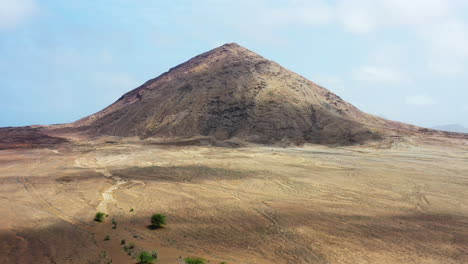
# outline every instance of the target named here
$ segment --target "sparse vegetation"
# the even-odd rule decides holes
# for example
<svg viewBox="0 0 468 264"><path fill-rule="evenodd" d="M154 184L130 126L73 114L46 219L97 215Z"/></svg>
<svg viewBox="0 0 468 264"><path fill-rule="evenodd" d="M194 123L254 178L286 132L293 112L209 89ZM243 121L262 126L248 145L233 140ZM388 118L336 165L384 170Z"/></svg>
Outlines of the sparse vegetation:
<svg viewBox="0 0 468 264"><path fill-rule="evenodd" d="M121 245L122 245L126 244L126 240L124 239L121 240Z"/></svg>
<svg viewBox="0 0 468 264"><path fill-rule="evenodd" d="M104 239L104 241L106 241L110 240L110 236L108 235L106 235Z"/></svg>
<svg viewBox="0 0 468 264"><path fill-rule="evenodd" d="M116 229L117 227L117 223L113 217L112 219L112 229Z"/></svg>
<svg viewBox="0 0 468 264"><path fill-rule="evenodd" d="M184 259L186 264L206 264L206 260L202 258L186 258Z"/></svg>
<svg viewBox="0 0 468 264"><path fill-rule="evenodd" d="M137 257L138 263L141 264L150 264L155 262L157 258L157 254L155 257L152 253L146 251L142 251Z"/></svg>
<svg viewBox="0 0 468 264"><path fill-rule="evenodd" d="M125 244L125 240L123 240L122 239L121 244L123 244L123 248L125 252L127 252L128 255L131 256L133 252L134 247L135 249L135 244L131 242L127 244Z"/></svg>
<svg viewBox="0 0 468 264"><path fill-rule="evenodd" d="M153 214L151 218L151 227L154 228L159 228L163 227L166 223L166 216L162 214Z"/></svg>
<svg viewBox="0 0 468 264"><path fill-rule="evenodd" d="M134 210L134 208L132 208L131 207L130 212L133 212Z"/></svg>
<svg viewBox="0 0 468 264"><path fill-rule="evenodd" d="M94 221L99 222L104 222L106 214L102 212L97 212L95 216Z"/></svg>

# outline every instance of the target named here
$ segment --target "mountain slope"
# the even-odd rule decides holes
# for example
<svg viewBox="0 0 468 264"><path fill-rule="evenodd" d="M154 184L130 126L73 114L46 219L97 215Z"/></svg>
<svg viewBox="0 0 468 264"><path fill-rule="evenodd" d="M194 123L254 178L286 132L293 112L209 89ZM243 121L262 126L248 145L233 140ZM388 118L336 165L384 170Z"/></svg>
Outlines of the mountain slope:
<svg viewBox="0 0 468 264"><path fill-rule="evenodd" d="M198 136L206 136L221 140L235 138L262 143L271 143L283 141L299 144L307 142L329 144L353 144L378 139L390 128L398 129L402 127L411 131L414 127L388 121L362 112L326 89L233 42L195 57L124 95L112 105L97 113L77 121L73 125L93 135L135 136L142 138L155 137L176 137L188 138Z"/></svg>

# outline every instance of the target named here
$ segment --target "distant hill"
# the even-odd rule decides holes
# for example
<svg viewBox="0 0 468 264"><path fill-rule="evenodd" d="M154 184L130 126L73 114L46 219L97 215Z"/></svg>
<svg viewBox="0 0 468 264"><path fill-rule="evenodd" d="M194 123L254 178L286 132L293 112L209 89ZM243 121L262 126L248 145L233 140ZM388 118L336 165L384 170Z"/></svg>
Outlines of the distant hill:
<svg viewBox="0 0 468 264"><path fill-rule="evenodd" d="M432 127L432 129L433 129L450 132L467 133L468 133L468 128L461 126L463 125L455 124L447 124L449 125L444 125Z"/></svg>

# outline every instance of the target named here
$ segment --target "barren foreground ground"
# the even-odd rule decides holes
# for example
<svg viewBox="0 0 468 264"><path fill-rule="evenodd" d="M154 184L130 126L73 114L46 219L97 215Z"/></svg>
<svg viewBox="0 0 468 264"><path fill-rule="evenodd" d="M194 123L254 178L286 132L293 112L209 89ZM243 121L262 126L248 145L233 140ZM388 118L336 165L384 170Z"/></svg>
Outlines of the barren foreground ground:
<svg viewBox="0 0 468 264"><path fill-rule="evenodd" d="M378 146L333 148L321 146L307 146L300 148L280 148L261 146L234 148L195 146L174 146L128 140L70 142L55 148L0 150L0 263L110 263L136 263L120 245L122 238L136 247L128 251L134 256L142 250L158 250L161 264L177 264L179 257L203 257L213 263L369 263L468 263L468 145L466 140L429 140L411 139L383 148ZM150 216L155 212L167 215L167 227L155 230L148 229ZM93 222L93 216L100 210L109 215L104 223ZM117 224L112 228L112 217Z"/></svg>

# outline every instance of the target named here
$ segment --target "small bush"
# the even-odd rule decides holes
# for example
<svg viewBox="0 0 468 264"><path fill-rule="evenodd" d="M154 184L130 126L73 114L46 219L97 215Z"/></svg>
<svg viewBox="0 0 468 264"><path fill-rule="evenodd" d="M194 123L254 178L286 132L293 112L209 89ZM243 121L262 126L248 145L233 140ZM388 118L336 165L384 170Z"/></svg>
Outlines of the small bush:
<svg viewBox="0 0 468 264"><path fill-rule="evenodd" d="M134 208L132 208L131 207L130 212L133 212L134 210Z"/></svg>
<svg viewBox="0 0 468 264"><path fill-rule="evenodd" d="M184 259L186 264L205 264L206 262L206 260L202 258L186 258Z"/></svg>
<svg viewBox="0 0 468 264"><path fill-rule="evenodd" d="M124 251L126 251L130 256L132 252L132 251L135 247L135 244L131 242L127 244L124 243L123 246ZM122 242L125 242L125 240L122 240L121 243L122 245Z"/></svg>
<svg viewBox="0 0 468 264"><path fill-rule="evenodd" d="M156 260L156 258L152 255L153 254L146 251L142 251L137 257L138 263L143 264L150 264L155 262Z"/></svg>
<svg viewBox="0 0 468 264"><path fill-rule="evenodd" d="M103 222L105 219L106 214L101 212L97 212L95 216L94 220L98 222Z"/></svg>
<svg viewBox="0 0 468 264"><path fill-rule="evenodd" d="M110 240L110 236L108 235L106 235L104 239L104 241L106 241Z"/></svg>
<svg viewBox="0 0 468 264"><path fill-rule="evenodd" d="M121 245L122 245L126 244L126 240L124 239L121 240Z"/></svg>
<svg viewBox="0 0 468 264"><path fill-rule="evenodd" d="M166 224L166 216L162 214L153 214L151 218L151 227L155 228L159 228L164 227L162 226Z"/></svg>

